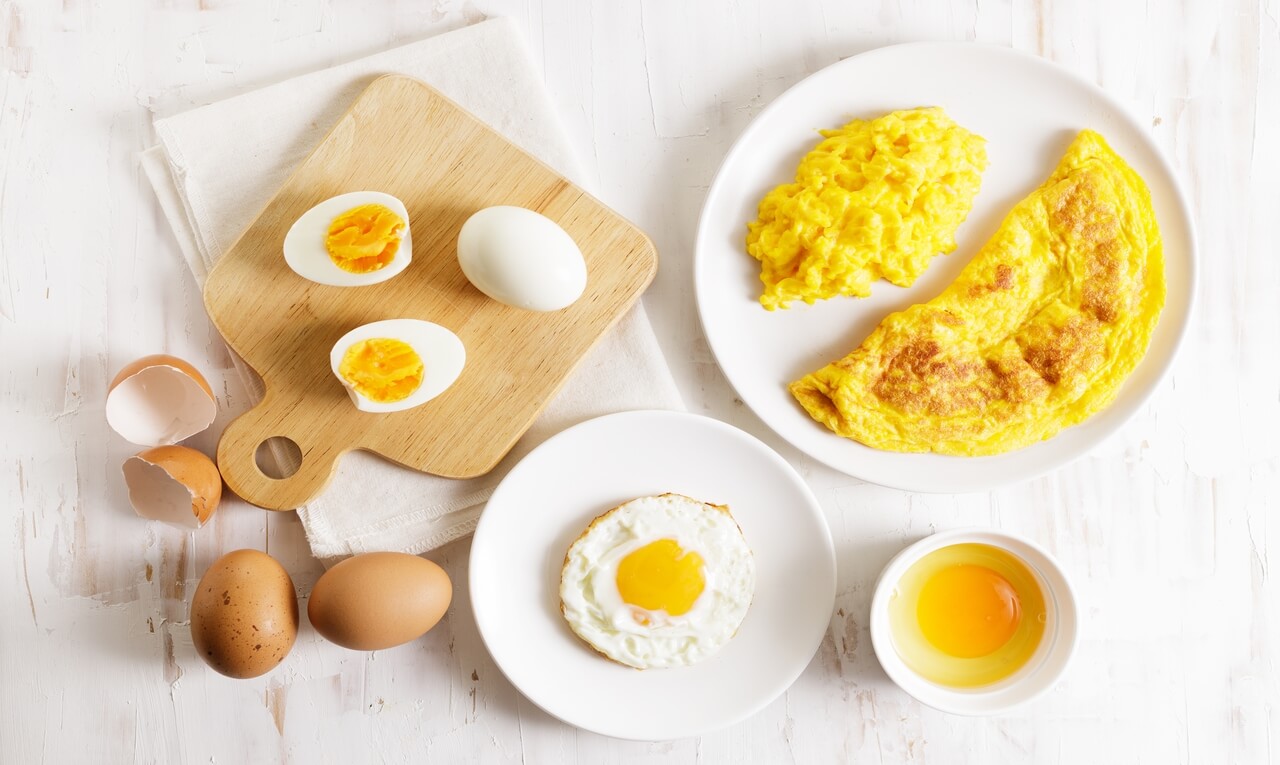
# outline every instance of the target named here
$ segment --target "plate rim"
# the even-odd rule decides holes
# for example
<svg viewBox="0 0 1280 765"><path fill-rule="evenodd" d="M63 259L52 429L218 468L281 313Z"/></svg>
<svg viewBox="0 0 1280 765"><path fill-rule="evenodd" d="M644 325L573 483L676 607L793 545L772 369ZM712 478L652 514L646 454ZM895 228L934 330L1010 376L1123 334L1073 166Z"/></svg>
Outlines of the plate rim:
<svg viewBox="0 0 1280 765"><path fill-rule="evenodd" d="M787 475L806 498L809 510L815 515L822 544L814 553L825 552L830 571L828 586L832 596L827 620L834 611L838 588L839 567L832 532L823 507L812 488L795 467L757 436L716 418L692 412L662 409L638 409L610 413L588 419L563 429L541 443L527 454L506 474L495 488L479 517L468 556L468 592L473 617L482 643L497 668L519 694L548 715L575 728L617 739L648 742L677 740L701 735L730 727L754 716L789 690L813 661L828 631L824 629L816 635L808 658L793 671L787 671L784 683L770 691L737 715L709 726L682 730L667 737L634 736L618 731L584 726L549 709L536 699L512 678L486 637L480 610L476 608L476 573L475 540L481 538L486 525L488 505L507 487L509 479L534 455L562 440L568 440L575 431L607 421L656 418L686 420L721 431L757 449Z"/></svg>
<svg viewBox="0 0 1280 765"><path fill-rule="evenodd" d="M1185 341L1196 310L1200 266L1199 237L1194 212L1177 171L1128 106L1098 84L1068 68L1040 56L998 43L954 41L913 41L874 47L827 65L792 84L755 115L730 146L717 169L700 210L694 244L693 267L694 295L700 329L724 379L753 414L778 437L811 459L852 478L896 490L933 494L949 494L989 491L1042 477L1081 459L1128 424L1165 383ZM1130 413L1086 442L1080 449L1027 471L1007 474L978 486L960 482L932 480L925 484L870 475L868 470L851 470L848 465L796 443L749 402L725 369L720 351L708 330L708 316L703 294L708 281L701 276L710 258L705 244L712 204L721 193L726 170L770 114L786 105L787 98L809 81L831 70L852 66L852 62L913 49L977 50L1008 57L1022 65L1040 68L1069 81L1095 96L1147 144L1162 171L1169 179L1176 208L1187 228L1187 299L1168 354L1159 364L1148 388L1138 392ZM1051 438L991 457L1013 454L1053 440ZM1138 366L1152 361L1146 353ZM1166 309L1161 315L1161 323L1169 316Z"/></svg>

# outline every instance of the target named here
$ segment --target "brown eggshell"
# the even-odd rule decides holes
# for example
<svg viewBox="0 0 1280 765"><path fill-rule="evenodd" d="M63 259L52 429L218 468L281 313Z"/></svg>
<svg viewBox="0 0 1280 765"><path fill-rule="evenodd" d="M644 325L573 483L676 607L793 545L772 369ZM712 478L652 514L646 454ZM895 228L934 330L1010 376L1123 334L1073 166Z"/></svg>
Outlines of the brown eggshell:
<svg viewBox="0 0 1280 765"><path fill-rule="evenodd" d="M414 555L390 552L377 552L359 555L340 562L322 575L313 588L308 605L308 617L318 633L336 644L355 650L376 650L388 648L414 640L435 626L447 610L452 598L452 585L446 572L432 561Z"/></svg>
<svg viewBox="0 0 1280 765"><path fill-rule="evenodd" d="M274 558L260 551L246 549L228 553L214 562L201 579L191 605L190 626L193 644L202 659L218 672L232 678L249 678L262 675L279 665L289 653L296 639L299 622L297 599L291 579L285 570Z"/></svg>
<svg viewBox="0 0 1280 765"><path fill-rule="evenodd" d="M221 475L212 460L201 452L182 446L163 446L146 450L126 460L122 469L134 510L141 517L162 521L186 528L199 528L211 517L220 502L222 486Z"/></svg>
<svg viewBox="0 0 1280 765"><path fill-rule="evenodd" d="M121 369L108 388L105 413L109 426L125 439L142 446L156 446L174 444L206 429L215 421L217 411L216 400L210 385L197 369L188 362L173 356L159 354L140 358Z"/></svg>

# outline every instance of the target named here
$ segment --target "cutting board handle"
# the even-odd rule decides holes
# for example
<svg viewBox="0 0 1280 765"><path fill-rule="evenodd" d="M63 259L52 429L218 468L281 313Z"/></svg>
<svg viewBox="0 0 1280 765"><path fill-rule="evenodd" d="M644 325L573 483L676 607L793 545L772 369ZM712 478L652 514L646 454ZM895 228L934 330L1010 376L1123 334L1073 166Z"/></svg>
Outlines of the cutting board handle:
<svg viewBox="0 0 1280 765"><path fill-rule="evenodd" d="M341 453L318 448L312 438L316 432L289 432L280 422L280 407L272 403L269 391L265 399L252 409L231 422L223 432L217 450L218 467L227 486L240 497L251 504L271 510L292 510L318 496L331 478ZM296 443L301 452L301 465L295 473L283 478L273 478L263 473L257 462L258 448L271 437L285 437Z"/></svg>

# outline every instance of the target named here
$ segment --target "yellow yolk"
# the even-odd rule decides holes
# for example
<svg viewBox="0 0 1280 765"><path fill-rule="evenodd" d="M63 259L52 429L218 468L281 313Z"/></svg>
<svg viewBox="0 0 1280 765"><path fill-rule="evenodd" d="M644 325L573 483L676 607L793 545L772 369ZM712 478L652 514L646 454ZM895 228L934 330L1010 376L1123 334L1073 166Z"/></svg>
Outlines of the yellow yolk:
<svg viewBox="0 0 1280 765"><path fill-rule="evenodd" d="M1007 643L1015 632L1021 620L1021 606L1019 596L1009 581L995 571L980 565L960 564L940 570L924 584L920 594L917 612L920 627L926 639L941 651L955 657L972 658L988 655Z"/></svg>
<svg viewBox="0 0 1280 765"><path fill-rule="evenodd" d="M616 577L617 590L627 604L649 611L665 611L668 615L677 616L687 613L704 590L703 559L698 553L683 550L674 539L660 539L633 551L620 561ZM647 616L640 615L636 620L647 624Z"/></svg>
<svg viewBox="0 0 1280 765"><path fill-rule="evenodd" d="M420 356L407 344L400 340L388 338L373 338L356 342L347 349L339 366L339 373L359 394L372 401L386 403L403 400L413 393L421 384L424 376L424 364Z"/></svg>
<svg viewBox="0 0 1280 765"><path fill-rule="evenodd" d="M950 687L973 688L995 684L1018 672L1033 659L1045 635L1049 617L1044 592L1038 578L1026 562L1007 550L979 543L959 543L936 549L915 562L900 578L890 599L888 615L896 652L910 669L929 681Z"/></svg>
<svg viewBox="0 0 1280 765"><path fill-rule="evenodd" d="M380 269L391 263L398 249L405 227L403 219L388 207L376 204L366 204L344 212L331 222L325 242L330 257L339 268L352 273L369 273Z"/></svg>

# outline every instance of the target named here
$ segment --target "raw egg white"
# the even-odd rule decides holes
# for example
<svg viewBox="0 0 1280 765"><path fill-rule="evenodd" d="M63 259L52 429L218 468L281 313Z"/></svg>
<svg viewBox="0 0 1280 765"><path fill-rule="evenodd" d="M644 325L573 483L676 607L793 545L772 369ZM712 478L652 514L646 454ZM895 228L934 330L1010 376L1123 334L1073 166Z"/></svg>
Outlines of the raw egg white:
<svg viewBox="0 0 1280 765"><path fill-rule="evenodd" d="M323 285L346 287L365 286L384 282L402 272L412 260L412 243L408 212L403 203L395 197L381 192L361 191L343 194L324 201L304 213L291 227L284 240L283 249L286 262L293 271L304 278ZM379 206L398 218L402 225L395 226L395 218L385 215L375 218L368 214L344 219L341 232L331 230L337 220L346 214L364 208L367 213L377 209L365 206ZM367 254L367 258L350 260L340 257L344 254ZM331 249L338 249L339 257L352 271L339 266Z"/></svg>
<svg viewBox="0 0 1280 765"><path fill-rule="evenodd" d="M1008 551L990 545L967 543L939 548L920 559L903 574L889 603L889 616L895 649L907 666L922 677L942 686L969 688L991 685L1009 677L1028 664L1040 645L1045 631L1046 609L1043 590L1028 565Z"/></svg>
<svg viewBox="0 0 1280 765"><path fill-rule="evenodd" d="M335 344L331 353L331 367L334 374L347 390L358 410L375 413L401 411L423 404L444 392L461 374L466 358L464 344L451 330L430 322L410 319L392 319L367 324L350 331Z"/></svg>
<svg viewBox="0 0 1280 765"><path fill-rule="evenodd" d="M675 493L632 500L597 518L569 549L562 572L561 587L562 614L575 634L611 660L640 669L673 667L693 664L714 654L735 635L753 599L755 580L753 555L727 507L711 505Z"/></svg>
<svg viewBox="0 0 1280 765"><path fill-rule="evenodd" d="M580 249L569 234L555 222L535 211L513 206L496 206L479 210L467 220L460 231L457 248L459 263L468 280L487 296L514 307L543 312L562 309L576 301L584 291L587 280L586 264Z"/></svg>

